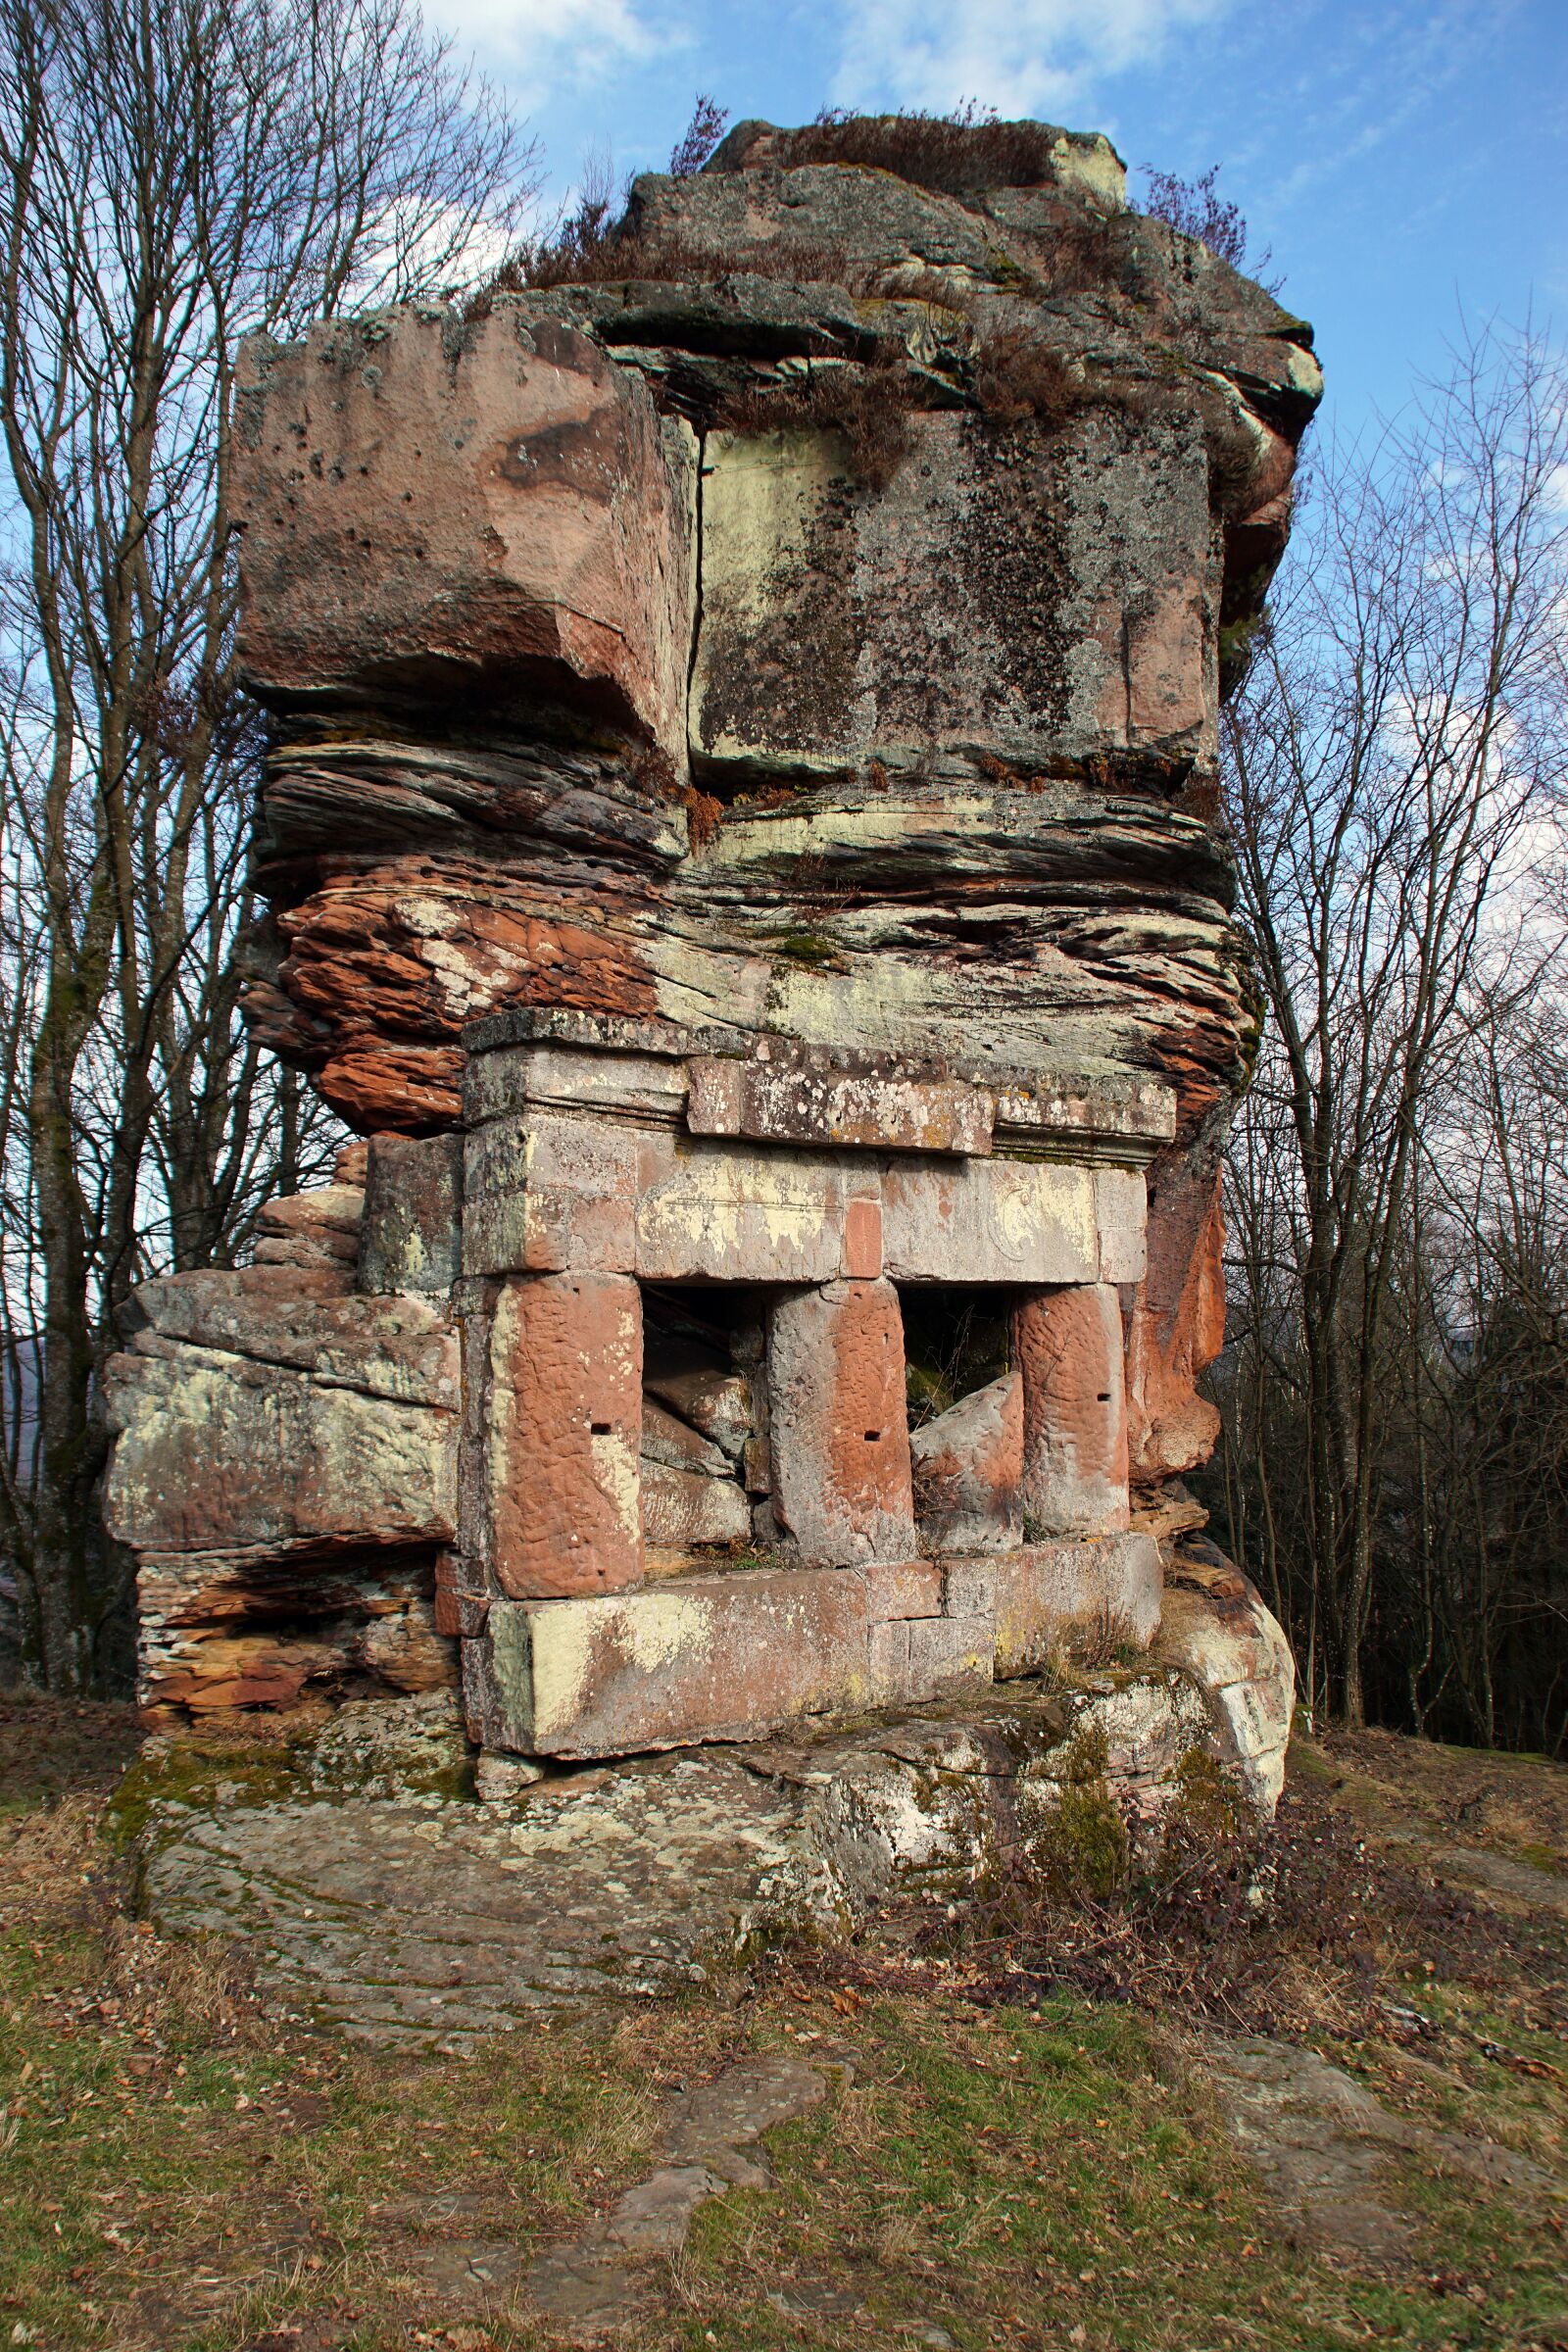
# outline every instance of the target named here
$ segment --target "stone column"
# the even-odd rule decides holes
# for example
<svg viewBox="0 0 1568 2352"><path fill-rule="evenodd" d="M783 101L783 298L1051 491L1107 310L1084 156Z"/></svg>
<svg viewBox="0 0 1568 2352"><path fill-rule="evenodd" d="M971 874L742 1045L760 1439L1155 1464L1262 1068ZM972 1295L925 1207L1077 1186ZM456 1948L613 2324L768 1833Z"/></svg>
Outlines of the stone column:
<svg viewBox="0 0 1568 2352"><path fill-rule="evenodd" d="M768 1348L769 1438L774 1517L794 1537L804 1562L819 1567L910 1559L915 1550L902 1319L896 1289L887 1279L840 1281L787 1295L771 1310Z"/></svg>
<svg viewBox="0 0 1568 2352"><path fill-rule="evenodd" d="M1013 1316L1014 1356L1023 1381L1024 1447L1021 1496L1026 1536L1094 1535L1124 1531L1128 1526L1128 1449L1122 1327L1117 1291L1109 1285L1086 1285L1040 1291L1020 1302Z"/></svg>
<svg viewBox="0 0 1568 2352"><path fill-rule="evenodd" d="M489 1566L500 1591L514 1598L559 1597L623 1589L641 1582L643 1563L639 1464L642 1411L642 1312L639 1286L630 1276L583 1272L512 1277L501 1284L490 1332L490 1415L486 1466Z"/></svg>

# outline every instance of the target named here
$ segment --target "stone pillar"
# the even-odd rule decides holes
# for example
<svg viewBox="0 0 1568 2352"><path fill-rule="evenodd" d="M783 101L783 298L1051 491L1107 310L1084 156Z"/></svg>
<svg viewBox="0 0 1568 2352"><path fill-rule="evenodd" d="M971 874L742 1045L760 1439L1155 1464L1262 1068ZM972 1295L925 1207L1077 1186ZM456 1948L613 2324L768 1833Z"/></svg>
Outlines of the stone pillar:
<svg viewBox="0 0 1568 2352"><path fill-rule="evenodd" d="M771 1311L768 1349L769 1438L774 1517L794 1537L804 1562L819 1567L910 1559L915 1550L902 1319L897 1292L886 1279L841 1281L784 1296Z"/></svg>
<svg viewBox="0 0 1568 2352"><path fill-rule="evenodd" d="M1014 1357L1023 1381L1024 1446L1021 1495L1026 1537L1110 1534L1128 1528L1128 1449L1122 1328L1117 1291L1109 1285L1083 1285L1037 1292L1014 1310Z"/></svg>
<svg viewBox="0 0 1568 2352"><path fill-rule="evenodd" d="M640 1583L644 1571L639 1464L642 1411L642 1316L639 1285L629 1276L584 1272L513 1277L501 1284L490 1332L490 1421L486 1461L489 1568L502 1592L513 1598L562 1597L621 1589Z"/></svg>

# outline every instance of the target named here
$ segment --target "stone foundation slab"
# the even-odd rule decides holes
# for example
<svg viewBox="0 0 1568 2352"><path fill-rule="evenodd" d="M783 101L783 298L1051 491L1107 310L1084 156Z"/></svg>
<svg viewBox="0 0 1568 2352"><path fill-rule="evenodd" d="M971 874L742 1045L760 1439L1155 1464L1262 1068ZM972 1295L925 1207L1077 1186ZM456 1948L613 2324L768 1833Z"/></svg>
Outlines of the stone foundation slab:
<svg viewBox="0 0 1568 2352"><path fill-rule="evenodd" d="M471 1731L483 1745L574 1760L748 1737L814 1717L929 1700L1036 1671L1076 1633L1107 1647L1145 1648L1159 1625L1160 1561L1152 1539L1132 1536L1023 1548L1015 1554L856 1568L778 1567L670 1577L639 1590L565 1599L494 1603L482 1638L466 1645L465 1680Z"/></svg>

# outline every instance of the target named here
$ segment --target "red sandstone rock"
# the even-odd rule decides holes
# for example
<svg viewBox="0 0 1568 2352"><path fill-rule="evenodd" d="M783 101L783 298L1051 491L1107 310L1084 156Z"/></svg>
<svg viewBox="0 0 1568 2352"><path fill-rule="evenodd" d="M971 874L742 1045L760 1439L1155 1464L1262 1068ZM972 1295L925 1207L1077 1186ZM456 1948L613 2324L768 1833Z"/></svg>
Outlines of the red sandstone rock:
<svg viewBox="0 0 1568 2352"><path fill-rule="evenodd" d="M376 1148L345 1158L336 1187L266 1213L254 1269L153 1286L147 1327L111 1370L113 1525L137 1549L163 1705L261 1704L445 1666L459 1636L474 1724L514 1745L544 1707L551 1752L586 1754L1034 1669L1065 1625L1151 1635L1157 1596L1143 1537L1018 1544L1019 1531L1124 1529L1129 1462L1145 1488L1203 1458L1215 1425L1194 1383L1222 1337L1215 1163L1251 1019L1215 782L1223 643L1254 614L1287 532L1295 447L1321 388L1306 327L1195 243L1130 213L1106 143L1040 129L1020 186L992 184L1029 130L955 132L943 190L910 183L906 131L747 124L702 174L636 184L624 281L496 297L482 318L422 305L249 348L238 405L244 662L275 723L256 822L255 872L273 912L248 944L248 1017ZM946 1574L915 1560L897 1282L1021 1289L1014 1373L921 1436L925 1539L969 1547ZM733 1364L648 1375L659 1401L643 1423L638 1284L749 1285ZM662 1552L748 1532L748 1490L806 1563L775 1589L695 1594L668 1556L643 1594L643 1526ZM464 1331L463 1439L458 1403L447 1298ZM705 257L692 279L648 279L678 252Z"/></svg>
<svg viewBox="0 0 1568 2352"><path fill-rule="evenodd" d="M1026 1531L1044 1534L1102 1534L1127 1528L1128 1521L1128 1460L1121 1318L1116 1292L1107 1285L1086 1285L1039 1293L1019 1304L1013 1317L1014 1347L1023 1386L1023 1467L1020 1491Z"/></svg>
<svg viewBox="0 0 1568 2352"><path fill-rule="evenodd" d="M769 1330L769 1410L775 1518L794 1538L804 1561L816 1566L904 1559L915 1551L909 1446L905 1389L902 1315L891 1282L840 1282L784 1296L772 1309Z"/></svg>
<svg viewBox="0 0 1568 2352"><path fill-rule="evenodd" d="M1179 1475L1207 1461L1219 1430L1219 1413L1196 1389L1197 1375L1217 1356L1224 1342L1224 1227L1220 1194L1219 1138L1212 1132L1187 1153L1165 1152L1151 1171L1147 1276L1134 1293L1127 1330L1126 1367L1131 1476L1142 1486Z"/></svg>
<svg viewBox="0 0 1568 2352"><path fill-rule="evenodd" d="M692 1547L747 1544L752 1534L751 1508L744 1491L736 1480L676 1467L643 1458L641 1479L642 1516L645 1541L651 1545L682 1551Z"/></svg>
<svg viewBox="0 0 1568 2352"><path fill-rule="evenodd" d="M247 524L241 660L254 690L281 703L393 684L412 662L461 696L480 685L514 693L518 683L635 727L684 769L684 704L695 452L690 431L660 419L639 378L610 363L598 342L560 321L504 306L463 326L430 308L315 326L303 345L246 344L235 439Z"/></svg>
<svg viewBox="0 0 1568 2352"><path fill-rule="evenodd" d="M644 1386L646 1395L656 1399L711 1442L728 1461L740 1462L755 1427L755 1407L751 1383L726 1365L715 1353L689 1341L650 1330L645 1333ZM648 1421L645 1406L645 1451Z"/></svg>
<svg viewBox="0 0 1568 2352"><path fill-rule="evenodd" d="M917 1521L923 1541L939 1550L955 1552L1007 1548L1019 1543L1022 1525L1020 1496L1024 1452L1024 1410L1022 1378L1015 1370L960 1398L956 1404L911 1433L910 1446Z"/></svg>
<svg viewBox="0 0 1568 2352"><path fill-rule="evenodd" d="M488 1479L491 1563L502 1592L517 1598L606 1592L639 1582L644 1560L638 1467L642 1409L641 1310L636 1286L629 1278L592 1273L528 1276L507 1281L497 1302L492 1336Z"/></svg>

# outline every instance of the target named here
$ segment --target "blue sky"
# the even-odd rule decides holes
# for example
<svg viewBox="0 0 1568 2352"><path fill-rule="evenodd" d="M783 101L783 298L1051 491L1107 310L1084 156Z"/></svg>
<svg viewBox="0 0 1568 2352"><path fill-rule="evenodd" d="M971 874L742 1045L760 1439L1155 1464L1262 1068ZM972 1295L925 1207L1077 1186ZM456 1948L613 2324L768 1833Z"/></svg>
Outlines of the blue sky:
<svg viewBox="0 0 1568 2352"><path fill-rule="evenodd" d="M608 149L617 172L662 168L700 88L731 112L802 122L825 105L948 107L965 97L1111 136L1131 167L1152 163L1190 176L1219 162L1222 190L1242 204L1255 247L1271 245L1288 305L1315 320L1336 422L1354 430L1374 406L1396 408L1416 375L1437 369L1459 312L1568 323L1568 0L426 0L429 15L512 91L541 143L554 189L571 182L588 148Z"/></svg>

